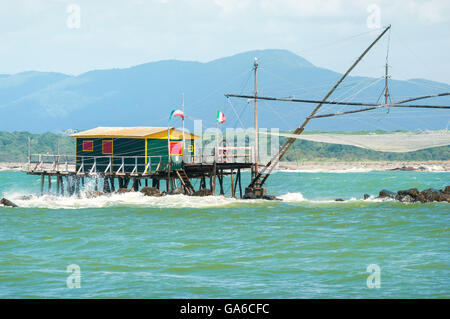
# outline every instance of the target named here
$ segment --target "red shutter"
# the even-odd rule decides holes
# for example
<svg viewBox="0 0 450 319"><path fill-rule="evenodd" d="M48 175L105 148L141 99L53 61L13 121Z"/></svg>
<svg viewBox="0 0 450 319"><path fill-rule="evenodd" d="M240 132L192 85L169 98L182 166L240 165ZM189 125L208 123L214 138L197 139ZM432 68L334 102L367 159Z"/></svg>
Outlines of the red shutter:
<svg viewBox="0 0 450 319"><path fill-rule="evenodd" d="M111 140L105 140L103 141L102 142L102 153L105 154L113 154L113 141Z"/></svg>
<svg viewBox="0 0 450 319"><path fill-rule="evenodd" d="M92 152L93 150L93 141L91 140L86 140L88 141L83 141L83 145L82 148L83 152Z"/></svg>

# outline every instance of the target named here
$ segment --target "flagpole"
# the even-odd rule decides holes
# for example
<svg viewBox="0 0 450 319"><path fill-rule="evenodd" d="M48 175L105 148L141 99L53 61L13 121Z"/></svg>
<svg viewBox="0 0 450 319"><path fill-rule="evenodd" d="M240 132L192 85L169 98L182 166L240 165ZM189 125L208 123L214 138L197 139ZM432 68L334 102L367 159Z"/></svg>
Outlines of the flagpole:
<svg viewBox="0 0 450 319"><path fill-rule="evenodd" d="M183 130L182 134L183 148L183 152L182 156L184 157L185 144L185 134L184 130L185 132L184 119L185 115L184 110L184 93L182 93L182 110L183 114L182 121L182 132Z"/></svg>
<svg viewBox="0 0 450 319"><path fill-rule="evenodd" d="M166 186L167 191L170 191L170 175L171 167L170 150L170 119L169 117L168 126L168 171L167 188Z"/></svg>

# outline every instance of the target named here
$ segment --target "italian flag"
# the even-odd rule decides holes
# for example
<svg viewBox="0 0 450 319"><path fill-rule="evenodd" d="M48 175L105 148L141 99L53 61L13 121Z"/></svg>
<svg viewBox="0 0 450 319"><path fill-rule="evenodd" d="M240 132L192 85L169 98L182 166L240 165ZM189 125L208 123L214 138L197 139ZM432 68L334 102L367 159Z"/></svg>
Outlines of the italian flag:
<svg viewBox="0 0 450 319"><path fill-rule="evenodd" d="M173 110L170 115L169 117L169 121L174 117L181 117L184 121L184 115L183 111L179 110Z"/></svg>
<svg viewBox="0 0 450 319"><path fill-rule="evenodd" d="M225 114L221 112L218 109L217 112L217 122L222 124L223 123L227 120L226 119Z"/></svg>

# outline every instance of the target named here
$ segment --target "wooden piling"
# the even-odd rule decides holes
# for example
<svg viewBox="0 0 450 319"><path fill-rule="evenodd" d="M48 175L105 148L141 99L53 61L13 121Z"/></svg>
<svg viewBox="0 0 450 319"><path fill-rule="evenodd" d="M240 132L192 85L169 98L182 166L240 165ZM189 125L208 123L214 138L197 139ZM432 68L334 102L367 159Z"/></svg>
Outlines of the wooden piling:
<svg viewBox="0 0 450 319"><path fill-rule="evenodd" d="M59 176L57 176L56 181L56 194L58 197L60 190L60 181Z"/></svg>
<svg viewBox="0 0 450 319"><path fill-rule="evenodd" d="M41 195L43 195L44 189L44 179L45 175L43 174L41 174Z"/></svg>
<svg viewBox="0 0 450 319"><path fill-rule="evenodd" d="M235 170L231 169L231 195L234 199L235 195L235 193L234 180L233 182L234 176L234 171Z"/></svg>
<svg viewBox="0 0 450 319"><path fill-rule="evenodd" d="M103 192L106 193L110 193L111 191L109 183L108 178L105 177L104 179Z"/></svg>
<svg viewBox="0 0 450 319"><path fill-rule="evenodd" d="M239 180L239 185L240 197L242 200L242 192L241 177L241 171L239 167L238 172L238 177L237 177Z"/></svg>
<svg viewBox="0 0 450 319"><path fill-rule="evenodd" d="M114 177L110 177L110 190L111 192L115 192L115 181Z"/></svg>
<svg viewBox="0 0 450 319"><path fill-rule="evenodd" d="M139 191L139 183L138 179L134 178L133 181L133 190L135 191Z"/></svg>
<svg viewBox="0 0 450 319"><path fill-rule="evenodd" d="M63 197L65 193L64 192L64 185L63 178L61 175L60 180L60 186L61 194Z"/></svg>
<svg viewBox="0 0 450 319"><path fill-rule="evenodd" d="M220 188L220 195L224 195L223 180L223 170L220 170L220 172L218 176Z"/></svg>

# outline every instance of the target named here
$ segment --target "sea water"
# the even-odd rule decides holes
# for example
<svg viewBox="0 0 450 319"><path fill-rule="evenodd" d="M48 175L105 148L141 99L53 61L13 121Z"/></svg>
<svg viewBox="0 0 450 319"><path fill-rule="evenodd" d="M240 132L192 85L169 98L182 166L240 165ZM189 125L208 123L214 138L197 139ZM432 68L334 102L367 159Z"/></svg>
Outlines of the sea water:
<svg viewBox="0 0 450 319"><path fill-rule="evenodd" d="M441 189L450 183L450 172L345 172L337 173L277 172L270 177L267 187L270 194L278 196L282 201L240 200L223 197L190 197L178 195L155 198L136 193L88 198L27 195L39 193L41 178L16 171L0 171L0 197L7 197L21 208L0 207L0 298L268 298L450 298L450 203L406 204L394 201L381 201L374 198L383 187L394 191L413 187ZM376 273L379 285L371 285L374 274L373 269L377 269ZM75 289L70 283L75 274L79 280ZM362 200L364 192L374 196L366 201ZM242 180L248 182L249 175L245 173ZM343 198L344 202L334 202L335 198Z"/></svg>

